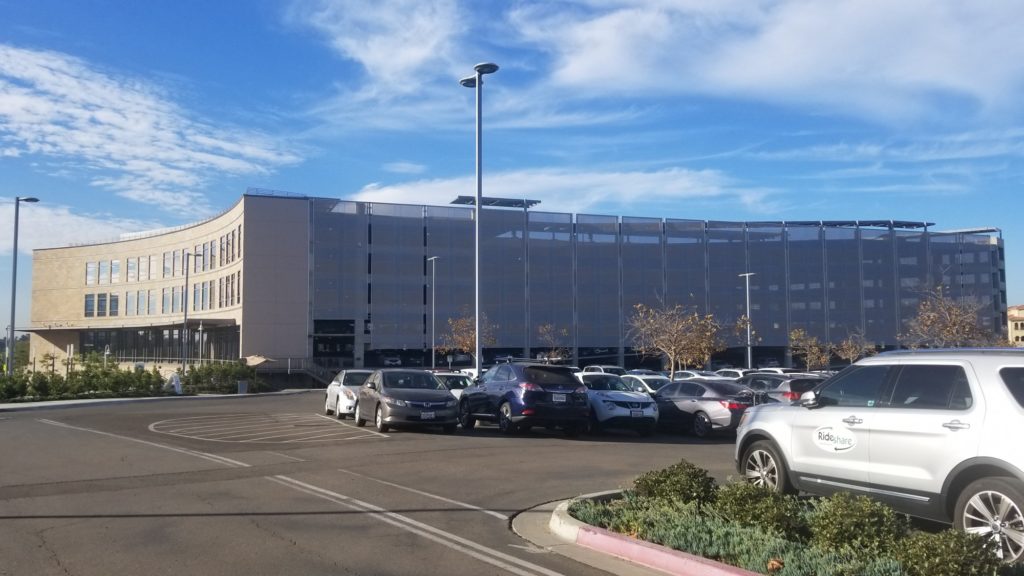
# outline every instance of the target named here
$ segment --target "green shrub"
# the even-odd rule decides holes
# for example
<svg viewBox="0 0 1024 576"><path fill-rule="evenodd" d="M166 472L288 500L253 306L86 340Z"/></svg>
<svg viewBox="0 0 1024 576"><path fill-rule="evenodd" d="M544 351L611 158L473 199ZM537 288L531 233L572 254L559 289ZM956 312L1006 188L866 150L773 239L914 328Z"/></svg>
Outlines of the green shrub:
<svg viewBox="0 0 1024 576"><path fill-rule="evenodd" d="M639 497L658 498L688 502L694 502L700 505L714 502L717 485L714 479L708 475L707 471L685 460L660 470L650 471L639 476L634 482L634 490Z"/></svg>
<svg viewBox="0 0 1024 576"><path fill-rule="evenodd" d="M737 523L743 526L759 528L794 541L802 541L806 539L807 531L804 509L799 499L794 496L781 494L770 489L747 482L739 481L720 487L717 492L713 510L726 519Z"/></svg>
<svg viewBox="0 0 1024 576"><path fill-rule="evenodd" d="M895 544L907 534L909 522L906 516L895 512L891 507L864 496L855 496L845 492L839 492L829 497L817 500L808 518L812 545L824 550L846 550L868 557L884 556L892 550Z"/></svg>
<svg viewBox="0 0 1024 576"><path fill-rule="evenodd" d="M994 552L994 545L991 540L951 529L936 533L917 532L907 537L896 546L893 555L905 568L908 576L971 576L992 575L999 569L1001 564Z"/></svg>

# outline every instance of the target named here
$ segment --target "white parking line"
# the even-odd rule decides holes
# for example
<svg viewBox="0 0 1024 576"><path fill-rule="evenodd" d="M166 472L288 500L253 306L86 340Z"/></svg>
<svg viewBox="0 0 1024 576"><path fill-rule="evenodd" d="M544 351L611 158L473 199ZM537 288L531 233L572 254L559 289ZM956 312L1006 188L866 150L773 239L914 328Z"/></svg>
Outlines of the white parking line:
<svg viewBox="0 0 1024 576"><path fill-rule="evenodd" d="M470 504L458 501L412 488L387 481L374 478L344 469L338 471L351 475L404 490L465 508L481 512L505 521L509 520L508 516L495 511L489 510Z"/></svg>
<svg viewBox="0 0 1024 576"><path fill-rule="evenodd" d="M373 430L355 426L337 420L324 415L316 415L321 418L327 419L332 421L339 425L358 430L371 434L386 438L391 436Z"/></svg>
<svg viewBox="0 0 1024 576"><path fill-rule="evenodd" d="M181 437L214 442L249 443L264 442L275 443L328 442L334 440L345 440L386 438L390 436L375 431L353 426L319 414L300 413L296 414L245 414L236 416L214 415L171 419L155 422L149 425L149 431Z"/></svg>
<svg viewBox="0 0 1024 576"><path fill-rule="evenodd" d="M520 576L564 576L559 573L469 540L405 516L365 502L284 476L279 474L268 479L301 492L326 500L356 511L365 512L368 516L406 531L421 536L444 546Z"/></svg>
<svg viewBox="0 0 1024 576"><path fill-rule="evenodd" d="M189 455L232 467L250 467L249 464L213 454L206 453L152 442L88 428L80 427L45 419L40 419L37 421L50 425L97 434L143 444Z"/></svg>

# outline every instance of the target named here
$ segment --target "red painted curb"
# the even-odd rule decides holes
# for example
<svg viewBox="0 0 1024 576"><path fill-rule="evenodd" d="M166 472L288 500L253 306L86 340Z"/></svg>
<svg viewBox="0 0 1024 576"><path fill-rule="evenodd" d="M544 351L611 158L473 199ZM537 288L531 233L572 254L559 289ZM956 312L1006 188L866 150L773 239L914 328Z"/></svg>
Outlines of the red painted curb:
<svg viewBox="0 0 1024 576"><path fill-rule="evenodd" d="M579 528L576 543L593 550L613 555L647 567L682 576L764 576L758 573L672 549L645 541L638 540L594 526L584 525Z"/></svg>

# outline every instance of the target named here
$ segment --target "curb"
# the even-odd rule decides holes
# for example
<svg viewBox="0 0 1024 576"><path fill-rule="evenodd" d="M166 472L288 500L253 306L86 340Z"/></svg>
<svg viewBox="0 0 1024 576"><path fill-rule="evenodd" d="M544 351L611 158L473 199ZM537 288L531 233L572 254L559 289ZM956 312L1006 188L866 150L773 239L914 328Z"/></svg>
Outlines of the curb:
<svg viewBox="0 0 1024 576"><path fill-rule="evenodd" d="M321 389L295 389L273 392L250 393L244 394L215 394L154 396L146 397L111 398L80 399L30 402L0 403L0 413L69 408L115 403L132 403L170 401L213 400L251 398L278 395L289 395L300 394L312 391L321 391Z"/></svg>
<svg viewBox="0 0 1024 576"><path fill-rule="evenodd" d="M585 495L559 503L552 513L549 523L549 528L552 533L563 540L592 550L624 559L643 566L678 576L762 576L761 574L648 542L639 540L594 526L582 523L569 515L568 510L569 504L574 500L589 499L602 501L612 499L621 492L616 490Z"/></svg>

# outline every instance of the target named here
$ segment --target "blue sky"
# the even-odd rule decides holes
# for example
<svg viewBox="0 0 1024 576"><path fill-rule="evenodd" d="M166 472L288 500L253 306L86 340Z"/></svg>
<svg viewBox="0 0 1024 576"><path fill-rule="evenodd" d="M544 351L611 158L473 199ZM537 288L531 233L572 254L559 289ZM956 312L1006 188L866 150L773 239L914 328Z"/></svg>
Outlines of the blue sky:
<svg viewBox="0 0 1024 576"><path fill-rule="evenodd" d="M733 0L248 0L244 2L89 0L0 0L0 300L7 325L14 196L37 196L41 203L21 206L18 326L27 325L32 249L116 238L119 233L191 223L229 208L248 187L363 200L441 204L474 190L474 92L458 85L479 61L494 61L502 68L484 81L484 194L541 200L538 210L718 220L907 220L935 222L934 230L995 227L1004 231L1010 304L1024 304L1024 220L1016 191L1024 168L1024 35L1020 34L1024 5L1017 1Z"/></svg>

